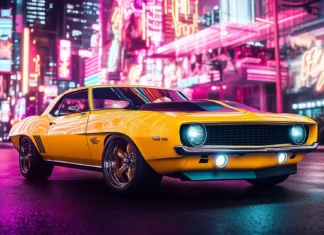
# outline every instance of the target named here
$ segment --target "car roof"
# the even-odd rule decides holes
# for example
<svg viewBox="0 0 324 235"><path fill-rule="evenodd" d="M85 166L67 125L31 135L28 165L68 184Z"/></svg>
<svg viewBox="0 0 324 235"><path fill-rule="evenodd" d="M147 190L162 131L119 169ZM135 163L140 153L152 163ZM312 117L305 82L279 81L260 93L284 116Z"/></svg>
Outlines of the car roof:
<svg viewBox="0 0 324 235"><path fill-rule="evenodd" d="M137 85L119 84L97 84L99 85L82 86L84 87L75 88L68 90L61 94L61 95L76 91L86 89L90 89L98 87L128 87L145 88L158 89L169 90L173 90L175 89L171 89L159 87L149 86L141 85Z"/></svg>
<svg viewBox="0 0 324 235"><path fill-rule="evenodd" d="M162 88L158 87L149 86L141 85L137 85L119 84L98 84L100 85L82 86L84 87L75 88L68 90L62 93L55 98L51 104L49 104L45 110L42 115L47 114L49 113L59 99L65 95L73 92L85 89L90 89L98 87L131 87L142 88L146 88L159 89L168 90L172 91L173 89Z"/></svg>

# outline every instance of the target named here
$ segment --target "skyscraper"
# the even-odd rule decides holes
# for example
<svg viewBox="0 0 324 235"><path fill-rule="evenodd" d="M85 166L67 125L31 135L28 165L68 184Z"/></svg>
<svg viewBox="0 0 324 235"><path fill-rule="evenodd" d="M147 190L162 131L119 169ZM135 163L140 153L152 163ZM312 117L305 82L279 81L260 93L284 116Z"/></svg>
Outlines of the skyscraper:
<svg viewBox="0 0 324 235"><path fill-rule="evenodd" d="M99 21L98 16L99 15L98 8L98 0L88 0L84 1L76 0L64 0L60 1L54 0L48 0L46 6L46 20L47 26L54 30L58 31L58 37L64 39L71 40L73 50L84 49L91 50L91 37L98 32L97 25Z"/></svg>
<svg viewBox="0 0 324 235"><path fill-rule="evenodd" d="M98 9L98 1L90 0L85 1L73 0L67 0L66 9L66 18L65 25L66 23L65 36L66 38L71 40L74 47L90 50L91 48L91 40L93 36L97 31L96 26L99 22L98 15L99 14Z"/></svg>
<svg viewBox="0 0 324 235"><path fill-rule="evenodd" d="M45 0L28 0L24 1L26 22L26 26L32 28L36 25L38 24L44 26L46 25L46 20L45 22L46 16L45 18L46 11L45 4Z"/></svg>
<svg viewBox="0 0 324 235"><path fill-rule="evenodd" d="M88 0L84 1L74 0L64 0L60 1L54 0L48 0L46 4L46 22L48 27L57 32L57 39L63 39L71 42L71 51L72 55L71 64L72 75L70 80L62 80L58 79L58 86L59 93L63 91L83 84L84 80L84 59L79 56L79 50L88 51L91 55L91 50L97 43L99 16L98 7L98 0Z"/></svg>

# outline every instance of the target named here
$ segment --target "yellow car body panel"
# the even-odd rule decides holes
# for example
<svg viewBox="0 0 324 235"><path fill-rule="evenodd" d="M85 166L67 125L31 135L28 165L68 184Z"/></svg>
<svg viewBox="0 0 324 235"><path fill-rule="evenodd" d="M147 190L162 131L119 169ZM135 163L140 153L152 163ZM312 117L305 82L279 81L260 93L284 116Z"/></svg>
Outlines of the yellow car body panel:
<svg viewBox="0 0 324 235"><path fill-rule="evenodd" d="M37 147L37 136L40 136L45 152L38 149L42 157L46 160L61 161L78 164L102 167L102 158L105 142L110 136L117 133L128 136L136 145L143 157L154 170L162 174L167 174L184 171L201 171L217 169L213 155L208 156L212 160L205 164L199 164L201 154L187 156L178 154L173 147L182 145L180 137L180 128L182 124L195 123L212 124L210 123L225 124L304 124L309 127L308 139L304 146L309 146L317 142L317 125L313 120L307 117L291 114L256 113L234 108L224 103L217 101L212 101L234 109L234 113L206 112L162 112L142 110L94 110L92 102L92 87L88 87L90 111L83 114L77 113L55 118L49 113L59 99L71 91L63 93L53 101L41 116L28 117L13 126L9 135L13 144L18 151L21 136L28 136ZM233 153L228 155L228 163L223 170L250 169L258 169L279 166L276 153L255 153L251 152L243 156ZM242 147L232 146L210 146L215 149L222 148L232 149L278 148L292 147L292 144L273 146L246 146ZM292 153L288 153L286 165L297 164L303 159L305 153L299 153L291 159ZM55 125L49 125L52 121Z"/></svg>

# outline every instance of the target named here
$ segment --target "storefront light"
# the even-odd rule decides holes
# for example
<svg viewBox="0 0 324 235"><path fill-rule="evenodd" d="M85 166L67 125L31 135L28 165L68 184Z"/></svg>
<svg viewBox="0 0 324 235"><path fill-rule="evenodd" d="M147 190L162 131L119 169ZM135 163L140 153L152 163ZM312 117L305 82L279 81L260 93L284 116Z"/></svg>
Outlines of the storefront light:
<svg viewBox="0 0 324 235"><path fill-rule="evenodd" d="M307 103L307 108L311 108L312 106L310 102Z"/></svg>
<svg viewBox="0 0 324 235"><path fill-rule="evenodd" d="M315 107L316 106L314 101L313 103L312 101L311 106L311 107Z"/></svg>
<svg viewBox="0 0 324 235"><path fill-rule="evenodd" d="M293 104L292 107L292 109L297 109L298 107L298 105L297 104Z"/></svg>
<svg viewBox="0 0 324 235"><path fill-rule="evenodd" d="M317 101L316 104L319 108L322 104L321 101Z"/></svg>

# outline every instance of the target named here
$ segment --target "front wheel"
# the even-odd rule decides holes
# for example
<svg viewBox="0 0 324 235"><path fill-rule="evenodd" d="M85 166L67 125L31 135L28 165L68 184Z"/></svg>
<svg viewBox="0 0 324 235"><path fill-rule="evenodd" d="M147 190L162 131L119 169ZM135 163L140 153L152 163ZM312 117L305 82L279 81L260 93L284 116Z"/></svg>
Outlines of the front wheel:
<svg viewBox="0 0 324 235"><path fill-rule="evenodd" d="M49 163L48 163L41 157L33 143L28 137L23 137L21 141L20 140L19 162L20 170L22 174L26 179L31 180L46 180L52 173L53 169L53 165Z"/></svg>
<svg viewBox="0 0 324 235"><path fill-rule="evenodd" d="M110 191L121 194L149 192L155 189L160 183L162 179L162 175L153 170L144 159L134 143L127 137L120 135L114 135L109 138L105 144L103 155L103 173L105 181Z"/></svg>
<svg viewBox="0 0 324 235"><path fill-rule="evenodd" d="M258 179L254 179L248 180L246 181L255 186L262 187L267 187L276 185L283 182L284 181L290 176L288 175L284 175L282 176L278 176L266 178Z"/></svg>

